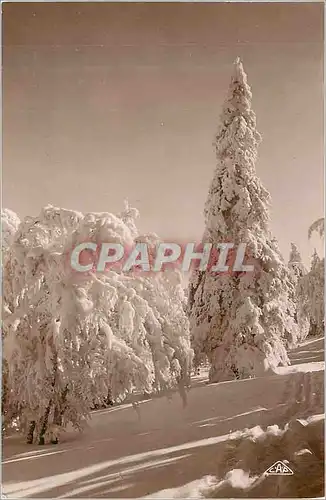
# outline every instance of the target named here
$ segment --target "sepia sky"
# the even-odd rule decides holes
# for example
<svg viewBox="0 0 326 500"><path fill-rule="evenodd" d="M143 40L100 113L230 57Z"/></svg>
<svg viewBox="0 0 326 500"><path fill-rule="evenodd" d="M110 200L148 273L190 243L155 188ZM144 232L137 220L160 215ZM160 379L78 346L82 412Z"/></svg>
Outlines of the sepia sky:
<svg viewBox="0 0 326 500"><path fill-rule="evenodd" d="M46 203L82 211L120 211L125 197L142 213L138 225L142 231L153 231L165 238L196 240L201 237L203 230L203 207L215 164L212 142L218 126L220 109L226 95L234 58L241 56L253 94L253 106L263 141L260 147L257 173L272 196L272 228L287 259L291 240L296 241L307 263L314 244L307 241L308 225L323 214L323 3L172 4L88 3L3 3L3 205L17 212L19 216L36 215Z"/></svg>

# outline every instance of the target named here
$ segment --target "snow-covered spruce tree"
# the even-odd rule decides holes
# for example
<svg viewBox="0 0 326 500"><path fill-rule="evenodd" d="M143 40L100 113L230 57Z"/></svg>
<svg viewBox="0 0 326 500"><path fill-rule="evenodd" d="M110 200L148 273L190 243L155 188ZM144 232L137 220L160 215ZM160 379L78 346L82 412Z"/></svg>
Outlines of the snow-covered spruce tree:
<svg viewBox="0 0 326 500"><path fill-rule="evenodd" d="M308 273L304 265L299 251L297 247L294 243L291 243L291 248L288 265L290 272L290 297L295 306L295 313L294 318L298 326L298 340L303 341L307 336L309 332L309 327L310 323L306 305L306 295L301 284L302 278Z"/></svg>
<svg viewBox="0 0 326 500"><path fill-rule="evenodd" d="M310 321L309 336L323 335L324 331L324 321L325 317L324 304L324 291L325 261L324 257L320 258L316 250L315 250L312 257L311 266L309 272L302 276L299 282L300 299L299 303L300 311L309 318ZM308 238L310 239L313 232L317 232L322 239L324 235L324 218L320 218L313 223L309 228L308 233Z"/></svg>
<svg viewBox="0 0 326 500"><path fill-rule="evenodd" d="M325 274L324 258L320 258L315 250L312 258L311 267L308 273L301 278L299 282L300 298L299 306L302 314L308 316L310 323L309 332L309 336L316 336L323 335L324 331L324 322L325 318L324 303L324 272Z"/></svg>
<svg viewBox="0 0 326 500"><path fill-rule="evenodd" d="M142 391L161 390L178 384L185 385L189 376L192 353L190 346L188 321L182 309L181 289L171 278L177 278L176 273L169 276L143 277L111 269L103 273L78 273L69 266L70 251L83 241L120 243L128 247L134 243L134 224L126 225L122 219L107 213L84 215L48 206L37 218L26 218L16 235L6 267L4 291L11 306L11 313L6 319L10 334L6 339L4 351L9 367L9 381L12 399L19 408L20 426L27 433L29 442L36 438L41 445L47 436L55 442L59 431L69 422L81 430L93 405L108 398L108 394L114 399L123 397L135 390Z"/></svg>
<svg viewBox="0 0 326 500"><path fill-rule="evenodd" d="M309 336L324 335L324 322L325 318L324 301L324 287L325 265L325 259L319 257L316 251L315 251L312 258L311 268L309 272L305 277L304 285L308 299L308 308L310 319L310 325Z"/></svg>
<svg viewBox="0 0 326 500"><path fill-rule="evenodd" d="M251 107L252 95L241 63L238 58L235 63L228 96L221 115L221 126L215 141L217 164L204 211L206 226L203 241L215 245L230 242L236 246L240 243L246 243L255 271L248 273L226 273L214 275L210 270L193 272L189 289L189 304L191 331L196 363L206 354L211 365L209 377L211 381L217 381L261 375L277 367L289 363L284 343L286 336L295 345L297 332L294 320L294 305L289 299L289 273L277 245L269 230L269 195L257 177L255 170L257 151L261 138L256 128L256 119Z"/></svg>

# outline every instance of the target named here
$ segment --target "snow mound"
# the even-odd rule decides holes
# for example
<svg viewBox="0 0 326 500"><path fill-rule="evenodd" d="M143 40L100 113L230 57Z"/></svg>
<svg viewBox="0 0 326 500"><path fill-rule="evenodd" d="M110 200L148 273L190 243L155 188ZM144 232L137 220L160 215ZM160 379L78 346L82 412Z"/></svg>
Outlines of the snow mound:
<svg viewBox="0 0 326 500"><path fill-rule="evenodd" d="M166 489L145 497L149 499L163 499L185 498L189 499L196 498L205 498L208 493L217 485L218 481L214 476L204 476L203 478L191 482L186 484L179 488Z"/></svg>
<svg viewBox="0 0 326 500"><path fill-rule="evenodd" d="M181 487L159 491L144 498L268 498L291 497L324 497L324 449L323 445L324 415L315 415L305 420L299 419L292 420L282 429L276 425L268 427L264 432L259 426L243 433L242 437L236 440L230 440L224 454L219 461L219 472L223 471L222 480L210 475L186 484ZM294 473L287 475L270 475L265 472L277 461L282 461Z"/></svg>
<svg viewBox="0 0 326 500"><path fill-rule="evenodd" d="M279 375L299 373L306 373L318 371L323 371L325 366L325 362L323 361L314 361L316 362L311 362L303 363L286 367L278 367L275 369L275 373Z"/></svg>

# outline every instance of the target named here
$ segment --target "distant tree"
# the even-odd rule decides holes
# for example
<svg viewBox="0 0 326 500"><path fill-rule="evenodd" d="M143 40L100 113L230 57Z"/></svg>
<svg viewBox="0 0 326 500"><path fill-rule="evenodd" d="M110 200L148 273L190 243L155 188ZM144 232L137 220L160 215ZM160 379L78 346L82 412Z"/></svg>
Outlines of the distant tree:
<svg viewBox="0 0 326 500"><path fill-rule="evenodd" d="M310 319L309 336L323 335L324 331L324 321L325 317L324 306L324 289L325 261L324 256L320 258L315 248L312 258L310 271L299 279L299 287L300 299L299 304L301 313ZM324 236L324 218L319 218L309 227L308 234L308 238L310 239L314 231L318 233L322 239Z"/></svg>
<svg viewBox="0 0 326 500"><path fill-rule="evenodd" d="M295 305L295 314L294 318L298 326L298 338L301 342L306 338L309 332L310 323L306 305L306 296L301 285L301 279L308 273L304 265L299 251L297 247L294 243L291 243L291 248L288 265L290 272L290 297Z"/></svg>
<svg viewBox="0 0 326 500"><path fill-rule="evenodd" d="M257 149L261 139L256 127L256 117L251 108L252 94L239 58L235 63L228 96L221 115L221 126L215 142L217 165L209 191L204 213L206 226L203 241L214 245L230 242L236 246L243 242L247 244L247 262L254 265L254 272L239 272L216 274L208 271L193 271L189 289L189 303L191 332L197 365L206 354L210 363L210 381L217 381L261 375L289 362L284 343L291 341L293 346L297 340L297 329L294 320L294 306L289 297L290 276L280 252L278 246L269 229L269 195L262 185L255 172Z"/></svg>
<svg viewBox="0 0 326 500"><path fill-rule="evenodd" d="M325 273L324 258L320 258L315 250L313 255L309 272L302 277L299 282L300 298L299 304L302 315L306 315L310 322L309 332L309 336L318 336L324 334L324 322L325 318L324 303L324 279Z"/></svg>
<svg viewBox="0 0 326 500"><path fill-rule="evenodd" d="M302 261L301 255L297 247L294 243L291 243L291 248L288 265L291 271L296 278L299 278L304 275L307 271Z"/></svg>

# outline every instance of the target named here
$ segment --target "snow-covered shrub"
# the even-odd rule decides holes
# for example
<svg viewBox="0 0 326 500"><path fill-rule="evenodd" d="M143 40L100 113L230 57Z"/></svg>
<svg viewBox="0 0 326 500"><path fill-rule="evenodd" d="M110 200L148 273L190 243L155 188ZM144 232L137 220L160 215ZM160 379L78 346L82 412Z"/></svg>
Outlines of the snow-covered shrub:
<svg viewBox="0 0 326 500"><path fill-rule="evenodd" d="M8 331L4 344L4 354L9 366L8 375L11 399L18 407L21 428L29 433L29 441L36 433L41 444L48 432L55 441L59 429L71 422L77 429L82 429L92 407L106 400L109 393L113 399L121 398L135 390L140 391L162 390L177 384L186 384L189 376L192 356L190 345L188 320L183 310L183 295L177 270L155 276L124 274L120 271L111 269L103 273L78 273L68 264L72 249L82 241L113 242L131 246L137 234L133 218L138 214L128 207L120 217L107 213L83 214L50 206L42 210L39 217L26 217L15 234L5 265L4 294L9 307L5 320Z"/></svg>

